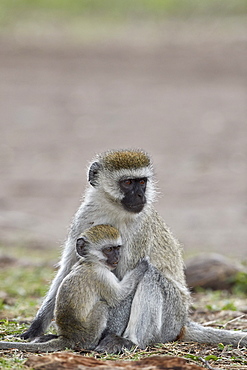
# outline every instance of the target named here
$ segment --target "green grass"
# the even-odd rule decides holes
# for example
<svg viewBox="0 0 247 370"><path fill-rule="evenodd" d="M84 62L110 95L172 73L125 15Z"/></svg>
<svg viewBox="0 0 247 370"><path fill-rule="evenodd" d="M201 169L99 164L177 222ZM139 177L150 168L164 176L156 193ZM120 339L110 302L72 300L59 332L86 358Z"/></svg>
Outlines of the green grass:
<svg viewBox="0 0 247 370"><path fill-rule="evenodd" d="M0 244L0 259L1 263L0 274L0 339L9 337L10 340L18 340L18 338L11 338L11 336L15 336L25 331L29 326L37 311L42 299L46 293L49 285L54 275L53 261L55 262L59 254L58 250L50 250L34 248L31 245L30 248L22 246L9 246L7 248ZM4 351L0 352L0 369L24 369L24 363L27 357L21 352L13 350L14 351ZM10 259L5 265L1 256L6 256Z"/></svg>
<svg viewBox="0 0 247 370"><path fill-rule="evenodd" d="M247 11L247 5L245 0L188 0L179 1L181 0L134 0L136 1L128 0L123 1L117 0L72 0L1 0L1 8L7 12L13 12L22 10L29 11L37 10L42 11L54 11L74 16L75 15L81 15L86 13L88 15L110 15L108 14L123 16L135 16L140 15L144 16L161 15L179 15L193 12L199 14L211 14L216 12L226 14L241 14Z"/></svg>
<svg viewBox="0 0 247 370"><path fill-rule="evenodd" d="M15 22L20 22L20 20L30 20L30 17L35 17L36 21L45 17L49 21L63 18L67 19L82 18L82 19L95 18L108 21L112 20L119 21L125 21L131 19L151 19L149 18L161 19L168 16L177 16L181 17L220 15L218 16L235 15L242 15L247 13L247 4L246 0L182 0L134 0L102 0L22 0L1 0L0 5L0 26L6 26Z"/></svg>
<svg viewBox="0 0 247 370"><path fill-rule="evenodd" d="M21 358L16 357L14 358L4 358L0 357L0 369L19 369L17 370L21 369L25 369L26 367L24 365L25 360Z"/></svg>
<svg viewBox="0 0 247 370"><path fill-rule="evenodd" d="M168 20L175 21L180 20L188 25L193 21L212 22L216 19L223 22L223 29L230 31L237 24L241 29L241 24L245 24L247 11L247 0L241 0L127 0L0 0L0 35L12 39L16 42L39 45L53 43L64 46L68 45L89 44L100 43L105 40L131 40L130 34L139 34L145 39L151 30L159 35L161 31L160 27Z"/></svg>
<svg viewBox="0 0 247 370"><path fill-rule="evenodd" d="M37 308L37 301L39 297L43 297L45 295L49 281L52 275L51 269L44 266L29 266L21 268L17 268L14 266L9 268L7 273L2 269L0 273L0 291L4 291L4 295L0 299L0 307L2 314L7 314L9 318L9 312L11 312L11 317L16 317L17 315L21 318L28 317L32 317Z"/></svg>

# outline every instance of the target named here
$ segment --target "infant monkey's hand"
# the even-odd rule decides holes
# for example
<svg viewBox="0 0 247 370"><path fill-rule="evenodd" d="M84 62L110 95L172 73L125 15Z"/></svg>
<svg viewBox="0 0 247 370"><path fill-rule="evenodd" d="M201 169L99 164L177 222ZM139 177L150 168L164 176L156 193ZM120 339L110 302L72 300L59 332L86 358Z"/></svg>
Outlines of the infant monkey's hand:
<svg viewBox="0 0 247 370"><path fill-rule="evenodd" d="M144 274L146 272L149 266L150 262L149 256L145 256L144 258L140 259L140 260L137 265L137 268L141 270Z"/></svg>

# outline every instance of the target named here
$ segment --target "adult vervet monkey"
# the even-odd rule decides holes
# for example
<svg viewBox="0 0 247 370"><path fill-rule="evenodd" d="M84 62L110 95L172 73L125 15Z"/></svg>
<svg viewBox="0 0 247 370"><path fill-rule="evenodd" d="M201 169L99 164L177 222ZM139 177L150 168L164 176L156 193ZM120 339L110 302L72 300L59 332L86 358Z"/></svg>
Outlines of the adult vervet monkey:
<svg viewBox="0 0 247 370"><path fill-rule="evenodd" d="M111 272L116 268L120 257L120 250L124 247L118 230L109 225L98 225L90 228L83 232L77 241L76 248L79 260L72 268L71 272L65 277L60 286L56 297L55 310L55 319L58 329L58 336L49 335L43 337L54 337L56 338L43 342L28 343L14 342L0 342L0 349L16 348L16 349L34 352L48 352L70 348L81 348L90 350L95 349L107 324L109 308L120 304L128 295L132 293L143 276L148 267L148 260L142 259L133 270L127 272L121 281ZM45 339L41 337L41 342Z"/></svg>
<svg viewBox="0 0 247 370"><path fill-rule="evenodd" d="M155 195L155 188L153 168L150 158L147 153L141 150L118 150L106 152L97 156L90 166L88 173L88 179L91 186L87 189L82 203L73 220L64 249L59 270L41 307L29 330L21 336L25 338L33 338L42 334L47 328L52 320L57 290L62 280L69 272L77 260L74 246L80 233L93 225L102 224L109 224L117 228L122 236L125 247L115 273L119 279L123 278L126 272L134 268L140 259L147 255L150 256L151 266L140 283L134 296L126 299L124 303L114 309L108 321L107 328L97 350L112 353L121 351L123 347L131 348L133 343L143 348L147 345L157 342L166 342L181 338L188 341L195 341L213 343L223 342L236 345L241 339L241 345L246 345L246 337L242 339L245 334L207 328L189 321L188 316L190 297L185 281L183 260L181 247L153 206ZM128 339L129 345L125 344Z"/></svg>

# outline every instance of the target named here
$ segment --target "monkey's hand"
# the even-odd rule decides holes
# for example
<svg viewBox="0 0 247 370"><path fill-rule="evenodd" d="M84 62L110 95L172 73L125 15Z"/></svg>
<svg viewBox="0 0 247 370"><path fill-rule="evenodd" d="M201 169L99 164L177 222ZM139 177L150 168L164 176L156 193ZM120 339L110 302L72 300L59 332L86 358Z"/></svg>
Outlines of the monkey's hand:
<svg viewBox="0 0 247 370"><path fill-rule="evenodd" d="M140 260L137 264L136 268L141 272L144 274L148 269L150 265L150 261L148 256L143 257L145 258L140 259Z"/></svg>
<svg viewBox="0 0 247 370"><path fill-rule="evenodd" d="M150 258L147 254L146 256L140 259L140 263L142 261L146 261L150 263Z"/></svg>

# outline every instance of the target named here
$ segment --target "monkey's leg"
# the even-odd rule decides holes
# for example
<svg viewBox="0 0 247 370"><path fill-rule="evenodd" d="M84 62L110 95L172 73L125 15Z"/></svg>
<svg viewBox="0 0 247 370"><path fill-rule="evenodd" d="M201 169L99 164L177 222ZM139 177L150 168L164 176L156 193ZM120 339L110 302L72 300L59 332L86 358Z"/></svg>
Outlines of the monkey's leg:
<svg viewBox="0 0 247 370"><path fill-rule="evenodd" d="M104 330L105 330L107 323L109 311L109 307L107 303L102 301L98 301L95 305L90 314L86 317L86 322L78 333L78 339L83 336L82 341L75 339L79 344L80 341L80 346L85 349L94 350L97 345L98 344Z"/></svg>
<svg viewBox="0 0 247 370"><path fill-rule="evenodd" d="M187 316L187 311L186 304L183 302L187 299L186 294L178 289L174 282L162 277L156 269L152 267L146 274L138 287L132 303L131 312L129 322L125 332L124 337L129 339L143 349L148 345L160 342L163 343L175 340L179 335L185 323Z"/></svg>
<svg viewBox="0 0 247 370"><path fill-rule="evenodd" d="M30 327L27 331L20 335L21 338L26 339L32 339L42 335L46 331L50 324L53 318L54 313L55 301L56 296L58 288L65 276L69 273L72 266L76 261L75 253L71 252L71 256L68 254L63 256L61 263L61 266L59 270L50 287L49 291L42 304L35 318ZM74 243L73 245L73 251L74 249Z"/></svg>
<svg viewBox="0 0 247 370"><path fill-rule="evenodd" d="M134 293L130 295L125 299L118 305L113 308L110 308L108 318L107 326L104 332L104 336L109 333L113 333L119 336L122 336L127 326L129 320L131 308L132 301L134 296Z"/></svg>
<svg viewBox="0 0 247 370"><path fill-rule="evenodd" d="M134 294L128 296L125 300L121 302L121 304L115 307L110 309L108 317L107 326L102 335L102 338L98 346L94 349L98 352L117 353L121 353L125 348L130 350L136 344L129 340L122 337L122 335L128 323L131 307L132 300Z"/></svg>
<svg viewBox="0 0 247 370"><path fill-rule="evenodd" d="M123 336L126 338L128 338L141 348L145 349L146 345L156 342L161 342L162 323L163 315L164 303L164 299L160 287L156 284L152 283L147 285L144 281L139 284L137 289L136 294L133 300L131 309L130 318L126 329Z"/></svg>

